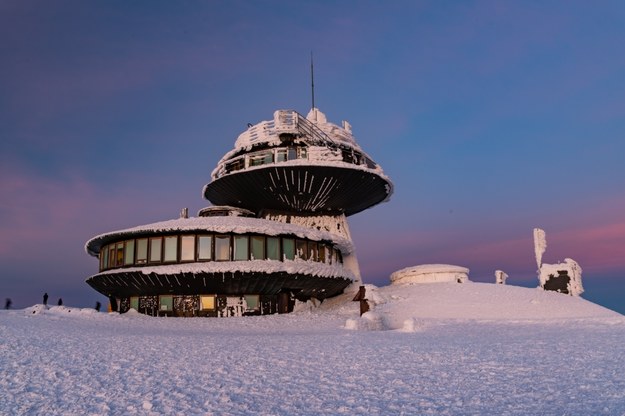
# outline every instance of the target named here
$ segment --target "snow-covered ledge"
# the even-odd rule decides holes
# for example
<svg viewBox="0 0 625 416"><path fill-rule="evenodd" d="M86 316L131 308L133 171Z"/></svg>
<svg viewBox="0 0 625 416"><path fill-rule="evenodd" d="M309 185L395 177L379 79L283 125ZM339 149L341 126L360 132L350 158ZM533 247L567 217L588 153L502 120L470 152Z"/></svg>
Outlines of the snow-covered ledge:
<svg viewBox="0 0 625 416"><path fill-rule="evenodd" d="M392 284L423 283L455 282L462 283L469 281L468 275L470 270L464 267L444 264L426 264L409 267L399 270L391 274L390 279Z"/></svg>

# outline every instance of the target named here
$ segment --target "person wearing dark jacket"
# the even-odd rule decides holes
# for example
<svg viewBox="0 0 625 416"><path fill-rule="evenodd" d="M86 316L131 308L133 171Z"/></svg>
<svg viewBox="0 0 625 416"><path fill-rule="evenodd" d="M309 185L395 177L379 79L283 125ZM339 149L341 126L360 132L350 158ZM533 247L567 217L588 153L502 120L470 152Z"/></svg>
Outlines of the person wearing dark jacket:
<svg viewBox="0 0 625 416"><path fill-rule="evenodd" d="M62 298L59 298L58 303L57 302L58 306L62 306L63 304Z"/></svg>
<svg viewBox="0 0 625 416"><path fill-rule="evenodd" d="M44 306L47 306L48 296L47 291L45 294L44 292L43 298L43 302Z"/></svg>

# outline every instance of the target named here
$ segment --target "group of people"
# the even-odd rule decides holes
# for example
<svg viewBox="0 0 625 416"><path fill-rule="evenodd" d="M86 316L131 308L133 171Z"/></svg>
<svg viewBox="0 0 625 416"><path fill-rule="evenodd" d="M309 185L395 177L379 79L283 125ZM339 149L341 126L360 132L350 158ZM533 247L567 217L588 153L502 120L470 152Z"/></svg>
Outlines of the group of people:
<svg viewBox="0 0 625 416"><path fill-rule="evenodd" d="M12 300L10 298L6 298L5 305L5 309L8 310L10 309L12 304ZM43 302L44 306L47 306L49 296L46 291L43 296ZM101 303L98 301L95 306L95 310L99 312L101 307ZM57 304L58 306L62 306L63 302L62 298L59 298Z"/></svg>

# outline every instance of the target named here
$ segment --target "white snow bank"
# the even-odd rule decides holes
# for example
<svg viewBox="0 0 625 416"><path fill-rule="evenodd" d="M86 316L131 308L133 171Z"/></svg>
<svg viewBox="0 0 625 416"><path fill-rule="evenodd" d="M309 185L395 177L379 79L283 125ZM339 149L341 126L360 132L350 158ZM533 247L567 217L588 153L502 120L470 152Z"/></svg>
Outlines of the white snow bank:
<svg viewBox="0 0 625 416"><path fill-rule="evenodd" d="M422 320L427 318L446 319L515 321L520 320L539 321L623 317L620 314L578 297L567 296L559 293L507 285L501 285L470 282L466 284L445 283L441 284L423 284L393 285L380 288L368 287L366 296L372 306L371 310L381 316L388 329L403 329L405 321L411 319Z"/></svg>

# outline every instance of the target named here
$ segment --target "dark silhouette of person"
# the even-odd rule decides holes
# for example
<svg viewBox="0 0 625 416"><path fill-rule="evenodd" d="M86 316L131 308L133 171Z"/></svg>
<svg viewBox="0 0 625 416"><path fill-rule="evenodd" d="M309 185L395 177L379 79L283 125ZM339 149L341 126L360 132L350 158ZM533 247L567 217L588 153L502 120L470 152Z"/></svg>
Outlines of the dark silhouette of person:
<svg viewBox="0 0 625 416"><path fill-rule="evenodd" d="M10 298L7 298L5 304L5 308L6 310L10 309L10 308L12 304L12 302Z"/></svg>
<svg viewBox="0 0 625 416"><path fill-rule="evenodd" d="M114 312L118 312L118 307L117 300L113 295L109 296L109 300L111 307L111 311Z"/></svg>
<svg viewBox="0 0 625 416"><path fill-rule="evenodd" d="M95 309L98 313L99 312L101 307L101 304L98 300L96 303Z"/></svg>
<svg viewBox="0 0 625 416"><path fill-rule="evenodd" d="M43 298L43 302L44 306L47 306L48 296L47 291L45 294L44 292Z"/></svg>
<svg viewBox="0 0 625 416"><path fill-rule="evenodd" d="M59 298L58 303L57 302L58 306L62 306L63 304L62 298Z"/></svg>

